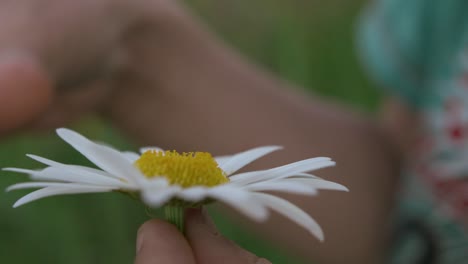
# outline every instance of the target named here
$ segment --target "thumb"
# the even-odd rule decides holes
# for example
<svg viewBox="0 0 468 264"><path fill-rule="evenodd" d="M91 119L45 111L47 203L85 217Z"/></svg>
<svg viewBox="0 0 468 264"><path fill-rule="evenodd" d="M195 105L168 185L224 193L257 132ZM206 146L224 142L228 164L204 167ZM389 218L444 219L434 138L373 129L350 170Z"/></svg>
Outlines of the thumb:
<svg viewBox="0 0 468 264"><path fill-rule="evenodd" d="M236 245L236 244L220 235L205 210L195 209L191 209L187 211L186 226L186 237L192 247L196 261L196 263L211 264L223 263L224 264L272 264L267 259L260 258L255 255Z"/></svg>
<svg viewBox="0 0 468 264"><path fill-rule="evenodd" d="M16 55L10 55L7 57L0 58L0 136L28 123L44 111L52 100L52 86L46 74L35 61L24 56Z"/></svg>
<svg viewBox="0 0 468 264"><path fill-rule="evenodd" d="M138 232L137 239L137 251L135 260L135 264L155 264L159 263L182 264L196 264L189 244L182 234L177 230L175 226L167 222L156 219L152 220L148 221L141 226Z"/></svg>

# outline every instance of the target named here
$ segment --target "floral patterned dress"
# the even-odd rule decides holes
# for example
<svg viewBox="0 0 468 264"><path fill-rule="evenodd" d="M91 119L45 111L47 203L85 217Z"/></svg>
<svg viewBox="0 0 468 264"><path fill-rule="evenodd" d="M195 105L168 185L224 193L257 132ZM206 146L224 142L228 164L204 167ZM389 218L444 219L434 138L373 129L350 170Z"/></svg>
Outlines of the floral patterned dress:
<svg viewBox="0 0 468 264"><path fill-rule="evenodd" d="M396 238L389 263L468 263L468 0L380 0L373 3L364 13L361 19L358 34L358 42L363 60L371 75L390 94L400 98L419 113L423 128L410 159L407 163L399 196L400 202L396 226Z"/></svg>

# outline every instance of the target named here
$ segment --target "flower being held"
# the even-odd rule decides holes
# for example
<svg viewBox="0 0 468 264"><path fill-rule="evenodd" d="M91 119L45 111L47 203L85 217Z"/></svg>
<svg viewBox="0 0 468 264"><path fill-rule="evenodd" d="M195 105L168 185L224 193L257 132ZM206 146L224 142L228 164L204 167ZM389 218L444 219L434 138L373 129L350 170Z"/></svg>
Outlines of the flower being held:
<svg viewBox="0 0 468 264"><path fill-rule="evenodd" d="M303 227L322 241L323 233L320 227L311 217L298 207L283 198L266 192L273 191L306 195L316 195L319 189L347 191L347 187L317 177L307 172L335 165L331 159L322 157L303 160L270 169L236 173L240 169L253 161L281 148L277 146L265 146L252 149L231 156L213 157L207 152L181 153L174 151L164 151L158 148L150 147L142 148L139 154L131 152L121 152L108 146L95 143L74 131L62 128L56 131L59 136L98 167L98 169L84 166L64 164L33 155L27 156L47 166L43 169L35 170L16 168L7 168L3 170L29 174L34 181L11 185L8 190L31 188L39 188L18 200L13 206L16 207L45 197L64 194L93 193L116 191L137 194L146 205L153 208L176 205L191 206L199 206L208 201L219 201L258 221L263 221L268 218L270 209L280 213Z"/></svg>
<svg viewBox="0 0 468 264"><path fill-rule="evenodd" d="M188 188L192 186L204 186L211 187L229 182L228 178L218 165L214 158L210 154L205 152L185 153L180 154L175 151L170 151L150 150L143 153L134 163L137 168L148 178L159 177L163 177L167 179L171 185L178 185L184 188Z"/></svg>

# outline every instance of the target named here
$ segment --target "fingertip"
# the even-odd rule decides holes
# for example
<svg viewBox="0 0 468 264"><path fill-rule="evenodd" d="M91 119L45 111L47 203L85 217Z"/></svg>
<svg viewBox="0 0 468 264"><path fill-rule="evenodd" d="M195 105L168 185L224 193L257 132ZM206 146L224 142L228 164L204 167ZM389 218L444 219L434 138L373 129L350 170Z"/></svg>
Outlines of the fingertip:
<svg viewBox="0 0 468 264"><path fill-rule="evenodd" d="M47 74L35 60L26 56L18 55L9 55L6 57L0 57L0 135L17 128L31 121L45 111L52 99L53 93L53 89L51 81Z"/></svg>
<svg viewBox="0 0 468 264"><path fill-rule="evenodd" d="M186 213L186 236L192 247L197 263L219 263L230 264L241 263L250 264L270 263L266 259L260 258L248 251L240 247L230 240L221 235L217 230L213 222L205 209L189 209Z"/></svg>
<svg viewBox="0 0 468 264"><path fill-rule="evenodd" d="M190 246L184 236L179 232L175 226L167 222L157 219L153 219L144 223L138 230L136 244L136 252L135 264L164 263L186 263L188 264L195 263Z"/></svg>
<svg viewBox="0 0 468 264"><path fill-rule="evenodd" d="M136 251L139 252L143 246L144 242L152 242L157 236L161 234L164 236L177 236L176 232L170 224L164 221L157 219L153 219L147 221L138 228L137 235L137 245Z"/></svg>

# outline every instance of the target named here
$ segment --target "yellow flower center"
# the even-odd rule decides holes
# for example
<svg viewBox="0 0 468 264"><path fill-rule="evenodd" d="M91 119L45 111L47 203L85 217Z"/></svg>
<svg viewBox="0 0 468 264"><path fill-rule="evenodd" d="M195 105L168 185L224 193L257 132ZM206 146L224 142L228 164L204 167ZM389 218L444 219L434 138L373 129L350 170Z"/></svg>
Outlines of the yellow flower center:
<svg viewBox="0 0 468 264"><path fill-rule="evenodd" d="M179 154L177 151L155 151L151 150L142 154L140 158L135 162L135 166L148 178L157 177L164 177L168 179L170 184L177 185L185 188L195 186L205 186L210 187L222 184L229 181L224 172L219 168L217 163L211 155L210 153L202 152L192 152Z"/></svg>

